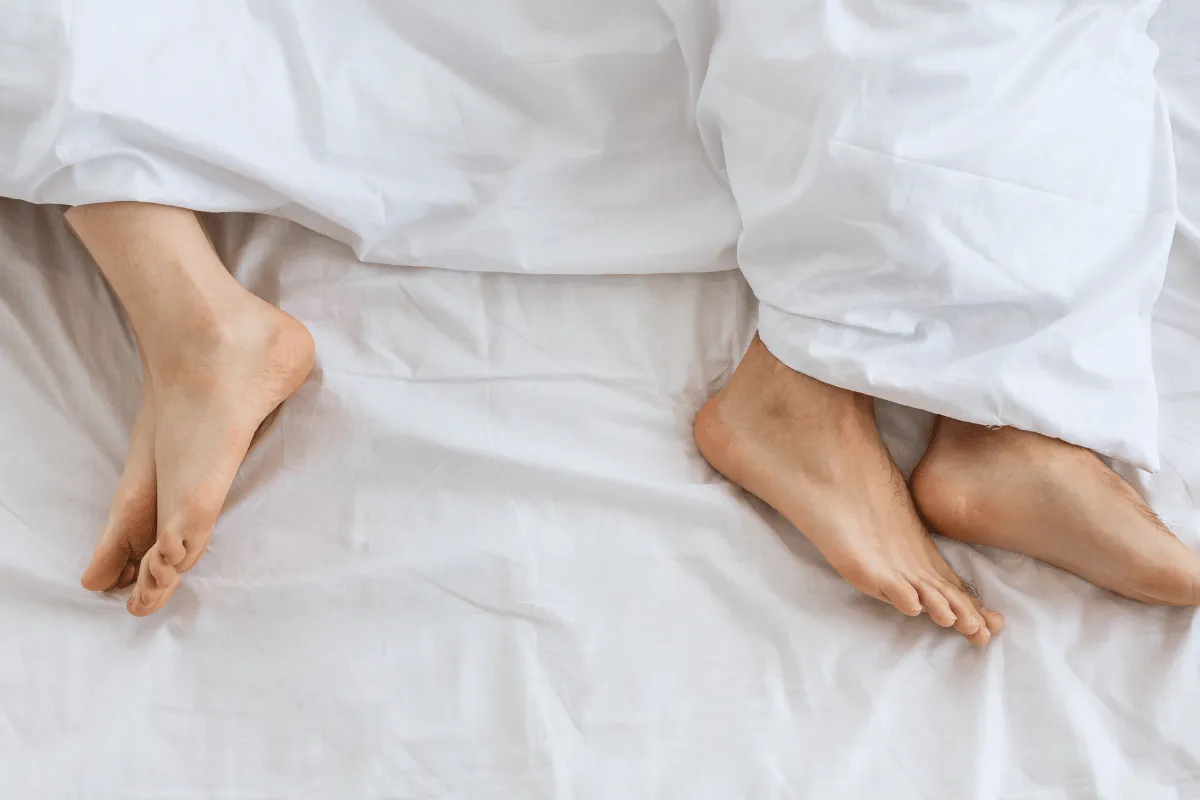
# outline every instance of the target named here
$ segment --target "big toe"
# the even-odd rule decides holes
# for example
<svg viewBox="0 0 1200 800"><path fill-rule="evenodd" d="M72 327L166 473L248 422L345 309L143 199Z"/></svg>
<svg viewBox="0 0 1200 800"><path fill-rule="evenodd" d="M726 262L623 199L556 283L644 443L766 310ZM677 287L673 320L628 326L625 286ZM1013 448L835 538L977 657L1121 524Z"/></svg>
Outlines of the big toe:
<svg viewBox="0 0 1200 800"><path fill-rule="evenodd" d="M130 564L132 556L127 540L112 532L106 530L81 578L81 585L89 591L105 591L117 587L126 569Z"/></svg>
<svg viewBox="0 0 1200 800"><path fill-rule="evenodd" d="M155 517L152 509L146 511L144 503L136 504L144 507L140 509L125 510L117 503L90 561L81 578L82 587L90 591L106 591L127 586L132 579L132 572L154 542ZM154 502L152 493L149 502Z"/></svg>
<svg viewBox="0 0 1200 800"><path fill-rule="evenodd" d="M1170 564L1143 568L1141 577L1132 582L1140 588L1132 593L1137 599L1156 604L1176 606L1191 606L1200 605L1200 557L1193 553L1180 542L1179 547L1182 552Z"/></svg>
<svg viewBox="0 0 1200 800"><path fill-rule="evenodd" d="M107 522L91 560L80 579L83 587L91 591L104 591L129 585L139 561L154 543L157 517L157 497L154 446L154 410L147 383L144 387L142 405L134 422L124 466L110 508Z"/></svg>

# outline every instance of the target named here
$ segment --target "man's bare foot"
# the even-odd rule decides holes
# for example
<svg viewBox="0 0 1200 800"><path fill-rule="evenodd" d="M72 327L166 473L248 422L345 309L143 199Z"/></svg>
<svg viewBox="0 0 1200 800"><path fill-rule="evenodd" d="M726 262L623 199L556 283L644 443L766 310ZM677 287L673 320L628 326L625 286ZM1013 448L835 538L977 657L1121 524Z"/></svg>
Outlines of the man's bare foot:
<svg viewBox="0 0 1200 800"><path fill-rule="evenodd" d="M124 588L135 580L138 565L156 539L157 500L154 455L154 395L148 368L143 357L143 380L141 405L134 422L124 468L110 510L108 520L92 559L82 577L81 584L90 591L105 591Z"/></svg>
<svg viewBox="0 0 1200 800"><path fill-rule="evenodd" d="M160 346L149 362L154 394L153 440L157 487L158 538L142 559L135 587L126 607L139 617L159 610L177 589L181 574L193 567L205 550L235 476L262 421L301 386L313 366L314 343L307 329L295 319L239 287L222 304L221 313L206 330L191 330L170 348Z"/></svg>
<svg viewBox="0 0 1200 800"><path fill-rule="evenodd" d="M707 403L696 418L695 436L703 456L723 475L769 504L803 532L841 575L858 590L889 603L910 617L925 611L939 626L953 627L977 645L986 642L1003 627L1003 617L982 607L947 563L918 518L903 479L878 435L871 398L833 387L796 372L779 362L756 337L727 386Z"/></svg>
<svg viewBox="0 0 1200 800"><path fill-rule="evenodd" d="M1200 604L1200 559L1163 525L1132 488L1089 451L1049 437L1010 428L993 429L942 418L934 430L927 453L912 477L912 492L923 515L938 532L961 541L1017 551L1058 566L1119 595L1149 603L1179 606Z"/></svg>

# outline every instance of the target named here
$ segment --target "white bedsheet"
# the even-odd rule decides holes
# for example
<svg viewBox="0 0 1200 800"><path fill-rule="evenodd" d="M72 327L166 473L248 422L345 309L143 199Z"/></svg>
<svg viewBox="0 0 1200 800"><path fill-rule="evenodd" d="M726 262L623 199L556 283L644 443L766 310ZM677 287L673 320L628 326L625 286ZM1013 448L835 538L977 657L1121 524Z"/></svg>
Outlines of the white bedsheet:
<svg viewBox="0 0 1200 800"><path fill-rule="evenodd" d="M1009 629L985 650L895 613L847 588L795 531L712 475L690 445L690 416L734 364L754 326L752 299L738 274L586 278L488 275L361 265L347 248L279 219L228 215L213 222L219 248L248 286L308 322L318 341L319 368L245 467L208 553L163 614L141 621L126 616L119 599L88 595L77 586L116 481L137 397L137 358L102 282L52 211L3 200L0 225L0 798L695 798L1174 799L1200 796L1200 627L1191 611L1148 608L1118 599L1031 559L944 542L950 561L1008 616ZM1172 99L1183 214L1154 331L1162 420L1162 473L1133 476L1189 545L1200 547L1200 252L1200 18L1186 0L1173 0L1155 28L1165 51L1159 74ZM900 461L911 464L923 419L889 406L883 420Z"/></svg>

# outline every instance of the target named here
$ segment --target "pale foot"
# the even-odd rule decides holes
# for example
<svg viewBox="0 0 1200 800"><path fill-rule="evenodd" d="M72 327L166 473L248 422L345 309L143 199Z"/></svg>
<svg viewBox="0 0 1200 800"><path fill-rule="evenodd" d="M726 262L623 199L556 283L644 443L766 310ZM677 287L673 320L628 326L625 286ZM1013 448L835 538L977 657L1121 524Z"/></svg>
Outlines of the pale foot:
<svg viewBox="0 0 1200 800"><path fill-rule="evenodd" d="M180 574L192 568L205 550L232 483L260 424L300 387L312 368L315 347L308 331L299 321L239 288L240 293L224 304L220 319L209 328L183 337L167 358L162 347L157 360L150 361L154 395L154 459L157 476L158 538L143 558L128 610L139 617L155 612L166 603L179 585Z"/></svg>
<svg viewBox="0 0 1200 800"><path fill-rule="evenodd" d="M143 380L141 406L134 422L124 468L110 510L108 520L91 561L81 579L83 587L92 591L106 591L128 587L135 579L138 565L155 541L156 535L157 502L154 455L154 398L150 375L143 359Z"/></svg>
<svg viewBox="0 0 1200 800"><path fill-rule="evenodd" d="M912 490L920 510L939 533L962 541L1016 551L1058 566L1119 595L1149 603L1184 606L1200 604L1200 559L1164 526L1131 487L1088 450L1033 433L1009 428L992 429L942 418L935 429L926 455L912 477Z"/></svg>
<svg viewBox="0 0 1200 800"><path fill-rule="evenodd" d="M939 626L953 627L974 643L983 644L1003 627L1002 615L984 609L949 566L918 518L903 479L877 432L871 398L824 384L790 369L771 355L757 337L725 388L707 403L696 418L695 436L703 456L721 473L774 508L805 534L838 572L859 591L891 604L910 617L925 611Z"/></svg>

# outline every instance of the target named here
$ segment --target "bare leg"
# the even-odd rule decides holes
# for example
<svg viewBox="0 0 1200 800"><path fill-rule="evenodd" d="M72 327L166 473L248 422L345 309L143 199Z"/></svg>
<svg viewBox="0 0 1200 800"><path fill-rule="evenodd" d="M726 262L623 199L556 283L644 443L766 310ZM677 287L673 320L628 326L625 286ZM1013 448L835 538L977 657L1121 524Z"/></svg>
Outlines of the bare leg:
<svg viewBox="0 0 1200 800"><path fill-rule="evenodd" d="M807 536L833 566L856 589L891 604L912 617L924 610L939 625L956 629L974 643L983 644L1004 625L1002 615L983 608L954 573L919 520L904 480L878 435L871 398L833 387L794 371L777 360L756 338L726 387L706 404L696 419L696 440L706 458L722 474L771 505Z"/></svg>
<svg viewBox="0 0 1200 800"><path fill-rule="evenodd" d="M1157 518L1133 489L1088 450L1034 433L1008 428L994 429L942 418L934 430L928 451L912 477L913 494L923 514L938 532L958 540L1016 551L1046 561L1120 595L1149 603L1173 605L1200 605L1200 558L1179 541Z"/></svg>
<svg viewBox="0 0 1200 800"><path fill-rule="evenodd" d="M244 290L221 264L193 211L139 203L114 203L79 207L69 210L66 218L95 259L124 306L141 345L152 411L144 404L132 445L144 449L146 417L152 419L153 467L156 478L156 540L142 558L129 608L133 614L146 615L161 608L178 586L180 574L191 568L203 553L235 475L261 422L302 384L312 366L314 347L308 331L296 320ZM114 518L130 520L107 533L84 579L90 589L106 583L122 558L135 558L144 542L145 513L131 514L115 508ZM132 455L121 485L136 486L137 505L146 501L146 457ZM114 583L129 576L126 561Z"/></svg>

